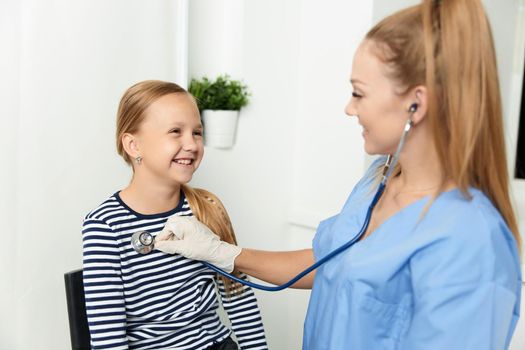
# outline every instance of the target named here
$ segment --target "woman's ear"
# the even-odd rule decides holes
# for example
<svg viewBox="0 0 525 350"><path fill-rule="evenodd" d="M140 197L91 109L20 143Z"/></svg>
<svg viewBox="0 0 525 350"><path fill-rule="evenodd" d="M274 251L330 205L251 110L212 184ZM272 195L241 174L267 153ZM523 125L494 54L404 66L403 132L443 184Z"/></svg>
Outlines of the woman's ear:
<svg viewBox="0 0 525 350"><path fill-rule="evenodd" d="M407 99L408 104L407 109L411 114L412 120L414 123L416 125L422 121L426 117L428 109L428 92L426 86L420 85L412 89L410 93L408 94ZM416 105L417 107L413 113L411 111L412 105Z"/></svg>
<svg viewBox="0 0 525 350"><path fill-rule="evenodd" d="M140 151L138 140L133 134L128 133L124 133L122 136L121 140L123 147L125 151L132 160L137 158L137 157L141 156Z"/></svg>

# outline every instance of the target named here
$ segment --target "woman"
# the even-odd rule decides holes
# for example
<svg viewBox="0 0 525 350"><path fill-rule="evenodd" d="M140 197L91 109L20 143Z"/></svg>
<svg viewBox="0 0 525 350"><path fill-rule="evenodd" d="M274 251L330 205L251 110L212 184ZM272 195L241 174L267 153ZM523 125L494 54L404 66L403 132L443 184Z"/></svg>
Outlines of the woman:
<svg viewBox="0 0 525 350"><path fill-rule="evenodd" d="M220 241L203 225L195 220L169 219L157 248L164 251L210 262L226 269L229 264L250 275L275 284L283 283L353 237L361 228L384 166L385 156L395 153L407 121L411 128L402 151L384 192L373 212L369 226L359 242L295 284L296 288L313 288L305 323L303 349L500 349L508 347L519 316L521 277L519 260L520 238L509 196L500 98L494 50L489 23L479 0L456 0L438 1L424 0L421 5L411 7L386 18L371 29L355 54L351 78L354 91L345 113L357 117L362 127L367 153L380 155L357 185L339 214L320 223L313 244L313 249L289 252L266 252L240 248ZM174 233L179 240L168 240L168 233Z"/></svg>

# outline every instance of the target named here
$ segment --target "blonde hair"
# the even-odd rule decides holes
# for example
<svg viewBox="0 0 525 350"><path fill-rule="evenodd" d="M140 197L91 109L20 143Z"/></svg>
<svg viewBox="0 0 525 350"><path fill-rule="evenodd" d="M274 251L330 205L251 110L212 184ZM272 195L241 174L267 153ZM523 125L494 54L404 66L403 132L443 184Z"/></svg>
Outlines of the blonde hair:
<svg viewBox="0 0 525 350"><path fill-rule="evenodd" d="M116 129L116 145L118 154L131 166L132 161L124 149L122 142L122 136L126 133L133 133L137 132L141 124L145 118L145 112L150 105L160 97L170 94L177 94L181 93L190 95L185 89L174 83L155 80L148 80L137 83L126 90L120 101L117 114Z"/></svg>
<svg viewBox="0 0 525 350"><path fill-rule="evenodd" d="M366 36L374 45L378 58L388 65L387 74L398 83L404 93L419 85L426 85L428 92L428 111L427 116L433 131L433 138L446 179L452 179L464 195L469 198L468 187L474 187L485 193L499 211L512 232L521 252L521 240L514 211L510 202L508 176L503 128L502 109L494 46L490 25L480 0L424 0L422 4L405 9L384 19L371 29Z"/></svg>
<svg viewBox="0 0 525 350"><path fill-rule="evenodd" d="M228 243L237 245L235 234L228 214L222 203L215 195L208 191L183 185L182 189L192 211L196 218L207 226L224 241ZM223 276L219 276L223 281L227 295L231 295L240 294L243 290L242 286L237 282L235 282ZM235 269L233 275L240 276L239 271Z"/></svg>

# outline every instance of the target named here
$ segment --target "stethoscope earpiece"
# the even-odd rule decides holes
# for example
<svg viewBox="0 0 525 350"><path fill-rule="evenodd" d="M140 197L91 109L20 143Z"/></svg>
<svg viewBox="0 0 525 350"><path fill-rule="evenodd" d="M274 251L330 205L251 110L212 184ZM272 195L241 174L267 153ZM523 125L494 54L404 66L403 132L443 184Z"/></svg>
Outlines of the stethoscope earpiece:
<svg viewBox="0 0 525 350"><path fill-rule="evenodd" d="M413 114L414 113L416 112L418 108L418 104L416 103L414 103L410 105L409 109L409 113Z"/></svg>

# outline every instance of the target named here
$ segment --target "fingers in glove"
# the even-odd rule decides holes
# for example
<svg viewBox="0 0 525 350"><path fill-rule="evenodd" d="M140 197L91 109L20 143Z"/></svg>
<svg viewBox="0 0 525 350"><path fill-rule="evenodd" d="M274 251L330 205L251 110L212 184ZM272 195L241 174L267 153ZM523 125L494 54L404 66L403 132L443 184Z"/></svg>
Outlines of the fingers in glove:
<svg viewBox="0 0 525 350"><path fill-rule="evenodd" d="M184 250L184 246L185 246L181 241L173 240L165 240L163 241L156 241L155 244L154 248L168 254L179 254Z"/></svg>
<svg viewBox="0 0 525 350"><path fill-rule="evenodd" d="M173 233L169 227L165 226L161 232L155 238L156 241L165 241L169 240L178 239Z"/></svg>
<svg viewBox="0 0 525 350"><path fill-rule="evenodd" d="M191 216L192 217L174 215L169 218L166 224L165 228L171 231L175 235L176 239L184 239L186 233L192 233L196 231L196 225L198 222L195 217Z"/></svg>

